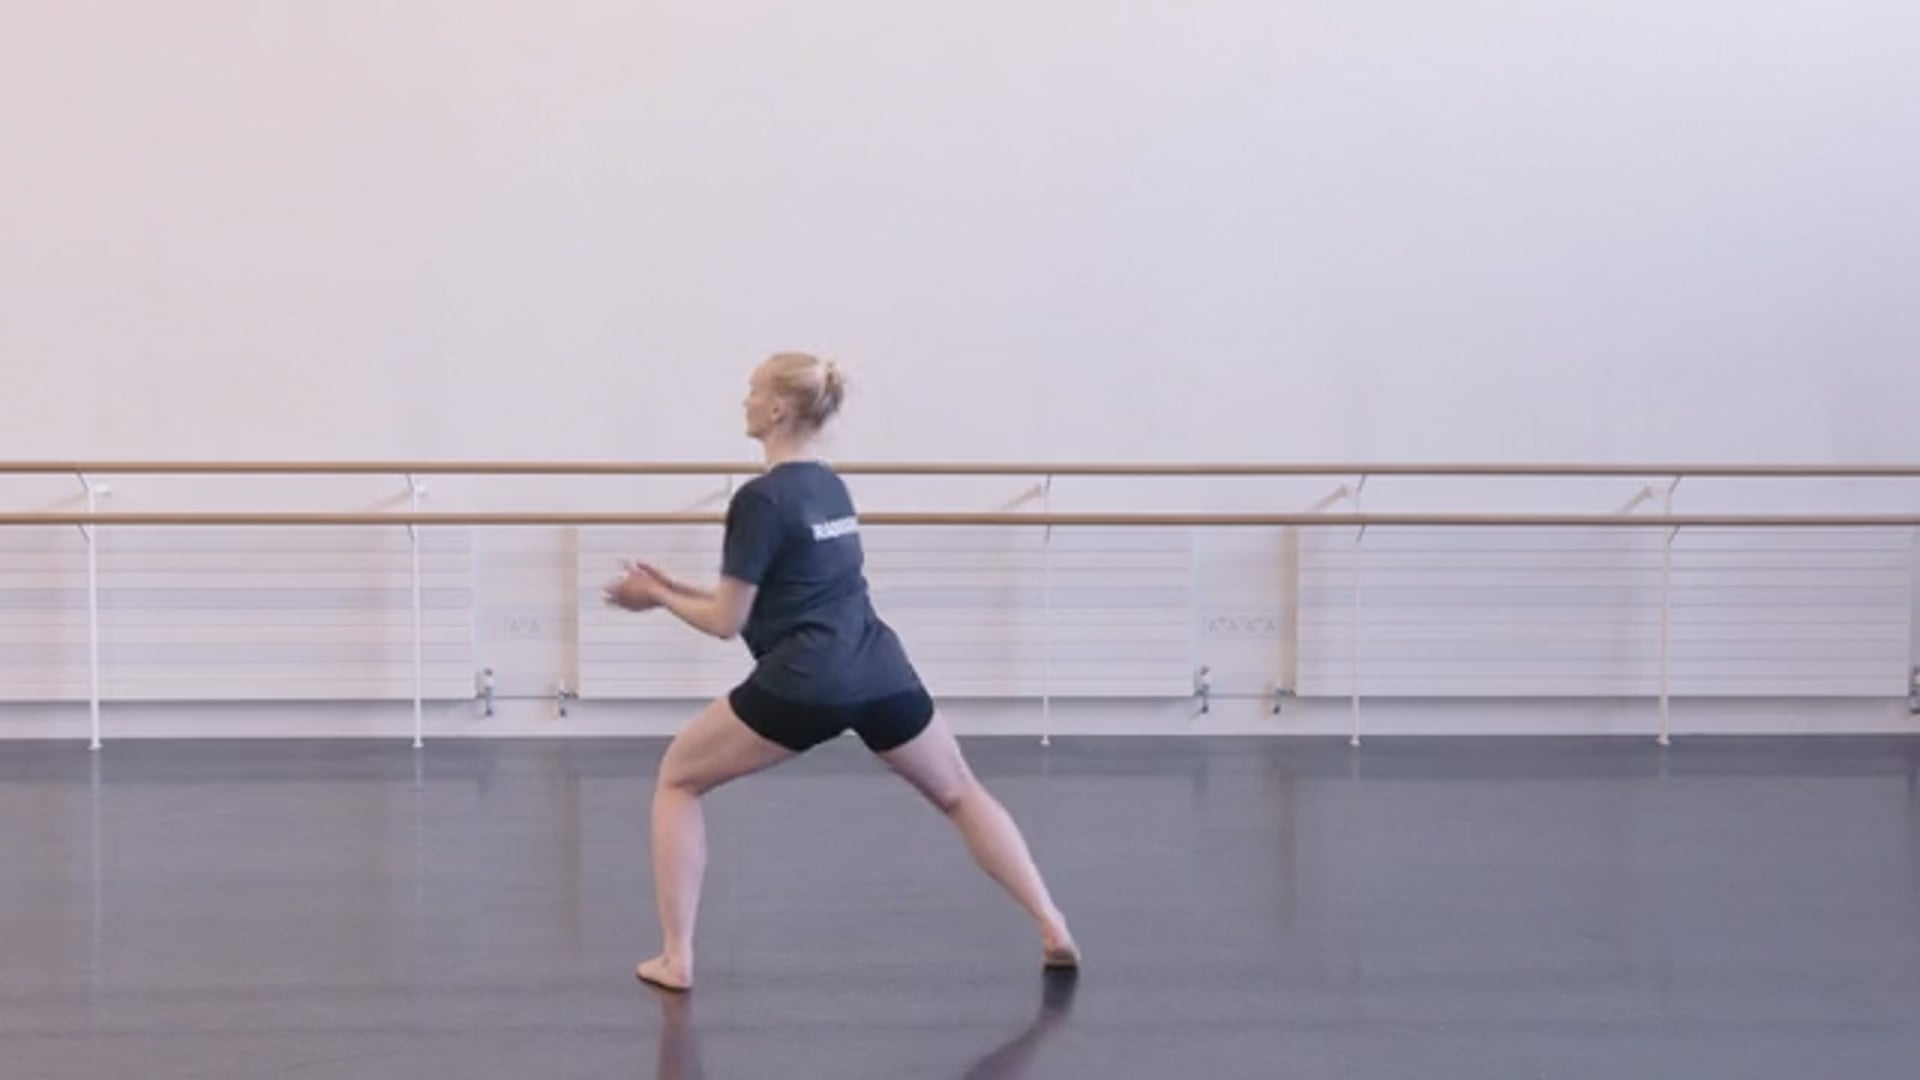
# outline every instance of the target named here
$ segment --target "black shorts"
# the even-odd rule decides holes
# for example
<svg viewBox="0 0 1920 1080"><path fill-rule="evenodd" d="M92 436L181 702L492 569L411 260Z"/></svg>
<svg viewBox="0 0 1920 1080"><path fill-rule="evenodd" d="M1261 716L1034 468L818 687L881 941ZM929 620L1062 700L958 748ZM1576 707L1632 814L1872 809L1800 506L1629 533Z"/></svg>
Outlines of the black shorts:
<svg viewBox="0 0 1920 1080"><path fill-rule="evenodd" d="M931 723L935 710L934 702L923 687L853 705L827 705L795 703L773 694L748 680L732 690L728 699L733 711L749 728L765 738L795 752L803 752L850 729L875 753L896 749L914 739Z"/></svg>

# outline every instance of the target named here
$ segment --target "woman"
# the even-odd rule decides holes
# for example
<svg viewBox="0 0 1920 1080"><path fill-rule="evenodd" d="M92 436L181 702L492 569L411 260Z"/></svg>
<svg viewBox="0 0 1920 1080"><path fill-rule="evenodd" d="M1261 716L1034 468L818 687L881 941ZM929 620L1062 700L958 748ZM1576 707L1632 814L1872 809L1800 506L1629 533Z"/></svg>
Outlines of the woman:
<svg viewBox="0 0 1920 1080"><path fill-rule="evenodd" d="M652 808L653 861L664 952L637 967L640 980L672 990L690 989L694 976L693 936L707 848L700 796L727 781L771 767L850 729L889 767L913 785L954 823L979 865L1035 919L1047 968L1078 968L1079 954L1012 818L973 774L892 630L878 617L869 599L855 508L845 484L813 451L815 440L845 398L844 379L835 366L805 354L778 354L754 371L745 405L747 435L762 443L768 470L738 490L728 509L721 578L712 591L688 586L645 564L629 564L627 576L607 586L608 602L637 612L662 606L695 629L725 640L741 634L757 664L745 682L704 709L672 742L663 759Z"/></svg>

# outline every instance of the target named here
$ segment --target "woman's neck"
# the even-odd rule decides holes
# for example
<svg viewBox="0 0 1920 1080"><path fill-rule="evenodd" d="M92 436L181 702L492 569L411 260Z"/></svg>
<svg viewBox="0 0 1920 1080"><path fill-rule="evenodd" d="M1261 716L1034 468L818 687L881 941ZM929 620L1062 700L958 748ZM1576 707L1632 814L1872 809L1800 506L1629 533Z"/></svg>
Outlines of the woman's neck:
<svg viewBox="0 0 1920 1080"><path fill-rule="evenodd" d="M768 469L791 462L819 460L819 456L815 449L813 435L781 434L770 434L763 442L764 457Z"/></svg>

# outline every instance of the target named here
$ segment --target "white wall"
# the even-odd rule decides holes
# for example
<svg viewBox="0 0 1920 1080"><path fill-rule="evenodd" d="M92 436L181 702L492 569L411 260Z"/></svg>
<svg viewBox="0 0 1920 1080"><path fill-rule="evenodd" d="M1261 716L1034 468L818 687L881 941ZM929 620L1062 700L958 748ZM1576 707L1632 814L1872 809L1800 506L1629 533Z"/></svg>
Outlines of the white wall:
<svg viewBox="0 0 1920 1080"><path fill-rule="evenodd" d="M774 3L130 3L0 2L0 456L16 458L706 458L742 456L735 407L746 367L772 347L822 348L853 370L858 393L836 448L849 458L1163 459L1920 460L1920 303L1920 113L1920 9L1905 1L1492 2L975 3L932 10L866 1L813 9ZM481 552L527 578L485 604L564 617L565 557ZM569 657L559 640L511 653L528 686L547 684ZM1581 490L1575 505L1613 505L1623 493Z"/></svg>
<svg viewBox="0 0 1920 1080"><path fill-rule="evenodd" d="M732 418L743 366L773 346L818 347L842 355L863 382L843 447L853 457L1920 458L1920 431L1902 420L1919 393L1920 281L1920 69L1911 63L1920 11L1907 1L1627 0L1591 5L1490 2L975 3L931 11L888 3L494 3L10 2L0 6L0 346L10 374L0 413L9 456L716 456L737 450Z"/></svg>

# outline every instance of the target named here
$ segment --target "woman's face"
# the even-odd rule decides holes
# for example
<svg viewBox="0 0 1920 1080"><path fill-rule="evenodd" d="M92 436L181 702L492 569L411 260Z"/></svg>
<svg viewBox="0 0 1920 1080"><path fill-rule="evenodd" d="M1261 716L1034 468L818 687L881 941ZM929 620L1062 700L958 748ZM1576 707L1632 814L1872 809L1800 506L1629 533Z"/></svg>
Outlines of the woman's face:
<svg viewBox="0 0 1920 1080"><path fill-rule="evenodd" d="M743 404L745 414L746 434L758 441L777 429L787 418L788 407L774 389L767 366L763 365L755 370L750 380L748 394Z"/></svg>

